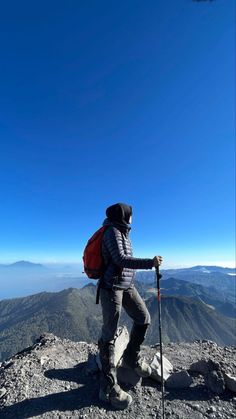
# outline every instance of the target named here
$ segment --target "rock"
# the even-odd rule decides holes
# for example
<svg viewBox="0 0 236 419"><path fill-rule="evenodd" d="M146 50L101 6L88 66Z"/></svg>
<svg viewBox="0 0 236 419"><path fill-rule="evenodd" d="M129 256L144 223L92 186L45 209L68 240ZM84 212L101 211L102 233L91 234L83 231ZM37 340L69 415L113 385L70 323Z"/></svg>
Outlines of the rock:
<svg viewBox="0 0 236 419"><path fill-rule="evenodd" d="M58 342L58 337L52 334L53 333L46 333L48 332L44 333L37 339L36 338L36 343L38 343L43 346L44 345L55 343L57 340Z"/></svg>
<svg viewBox="0 0 236 419"><path fill-rule="evenodd" d="M219 363L211 360L212 359L206 360L207 359L202 359L198 361L191 364L190 366L190 370L194 372L198 372L199 373L204 374L210 371L215 370L219 370L220 368L220 367Z"/></svg>
<svg viewBox="0 0 236 419"><path fill-rule="evenodd" d="M191 407L194 409L192 410L200 411L200 409L201 409L199 404L193 404Z"/></svg>
<svg viewBox="0 0 236 419"><path fill-rule="evenodd" d="M0 368L0 393L6 393L0 399L0 418L26 418L33 417L65 419L73 418L90 419L109 419L120 418L127 419L161 417L161 394L160 387L156 382L149 379L141 379L130 369L118 366L118 379L123 389L129 392L133 399L133 403L125 411L115 412L110 406L99 401L99 375L96 371L95 357L98 351L97 343L74 342L67 339L55 338L50 335L44 335L40 341L19 355L15 355ZM209 395L207 387L203 386L204 378L193 374L193 383L188 390L175 390L167 389L165 401L166 418L171 419L189 419L212 418L223 419L235 417L236 393L231 393L221 396L213 393ZM209 351L205 352L206 345L200 345L189 343L175 343L174 346L167 344L164 348L166 358L171 361L175 369L171 366L171 376L187 374L190 364L199 359L213 360L219 362L220 370L213 369L218 376L222 370L235 377L236 373L236 348L231 352L226 352L219 346L215 351L209 345ZM159 349L142 346L142 355L146 360L150 364ZM213 363L207 363L207 370L212 367ZM207 410L213 407L213 411ZM208 376L205 370L204 375ZM183 380L180 381L183 386Z"/></svg>
<svg viewBox="0 0 236 419"><path fill-rule="evenodd" d="M231 352L231 348L227 347L224 347L224 350L227 352Z"/></svg>
<svg viewBox="0 0 236 419"><path fill-rule="evenodd" d="M205 381L205 385L213 392L217 394L221 394L223 393L225 389L225 385L223 373L220 371L212 370L214 371L210 371L205 375L204 379Z"/></svg>
<svg viewBox="0 0 236 419"><path fill-rule="evenodd" d="M183 370L175 373L172 373L168 379L166 381L166 387L169 388L181 389L188 388L193 381L192 376L191 378L187 371Z"/></svg>
<svg viewBox="0 0 236 419"><path fill-rule="evenodd" d="M227 373L224 373L224 378L226 387L233 392L236 392L236 377L234 377Z"/></svg>
<svg viewBox="0 0 236 419"><path fill-rule="evenodd" d="M160 343L155 343L157 344L150 345L150 347L155 349L156 348L160 347Z"/></svg>
<svg viewBox="0 0 236 419"><path fill-rule="evenodd" d="M1 387L3 388L0 388L0 398L4 396L5 395L7 390L6 391L5 387Z"/></svg>
<svg viewBox="0 0 236 419"><path fill-rule="evenodd" d="M119 327L116 333L114 341L115 349L115 358L114 362L116 366L120 360L123 354L123 353L127 346L129 341L129 333L126 327L125 326L123 327Z"/></svg>
<svg viewBox="0 0 236 419"><path fill-rule="evenodd" d="M207 410L207 413L214 413L218 410L213 406L210 406Z"/></svg>
<svg viewBox="0 0 236 419"><path fill-rule="evenodd" d="M152 370L151 376L150 377L159 382L161 382L161 365L160 354L158 351L154 356L154 357L150 365ZM173 366L167 358L163 356L163 376L164 380L167 380L173 370Z"/></svg>
<svg viewBox="0 0 236 419"><path fill-rule="evenodd" d="M123 327L119 327L117 330L114 341L115 353L114 358L114 362L115 366L117 366L123 354L123 353L126 348L129 341L129 333L126 327L125 326ZM98 367L101 371L102 368L100 360L99 353L96 356L96 362L98 366Z"/></svg>
<svg viewBox="0 0 236 419"><path fill-rule="evenodd" d="M203 338L202 343L205 343L209 345L216 345L216 343L210 340L204 339Z"/></svg>
<svg viewBox="0 0 236 419"><path fill-rule="evenodd" d="M191 371L200 373L204 374L204 372L206 372L208 368L208 364L207 360L203 359L202 359L198 361L193 363L190 365L190 369Z"/></svg>
<svg viewBox="0 0 236 419"><path fill-rule="evenodd" d="M11 367L13 365L13 361L12 360L8 360L4 362L3 361L2 367L3 365L4 369Z"/></svg>

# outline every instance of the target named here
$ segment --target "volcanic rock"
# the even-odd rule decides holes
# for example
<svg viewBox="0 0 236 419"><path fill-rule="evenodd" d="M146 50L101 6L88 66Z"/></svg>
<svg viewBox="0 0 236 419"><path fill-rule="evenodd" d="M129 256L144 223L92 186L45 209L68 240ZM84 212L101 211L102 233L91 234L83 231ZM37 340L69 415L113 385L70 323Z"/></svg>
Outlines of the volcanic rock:
<svg viewBox="0 0 236 419"><path fill-rule="evenodd" d="M234 377L229 374L225 373L224 375L225 383L226 387L233 392L236 392L236 377Z"/></svg>
<svg viewBox="0 0 236 419"><path fill-rule="evenodd" d="M212 370L214 371L209 371L205 376L205 383L208 388L214 393L218 394L222 394L223 393L225 389L225 385L223 373L220 371Z"/></svg>
<svg viewBox="0 0 236 419"><path fill-rule="evenodd" d="M211 359L202 359L198 361L191 364L190 369L191 371L196 372L203 374L205 374L209 372L214 370L218 371L220 369L220 365L219 363L214 361Z"/></svg>
<svg viewBox="0 0 236 419"><path fill-rule="evenodd" d="M188 373L187 371L183 370L182 371L176 372L171 374L169 378L166 381L166 387L172 389L170 388L177 389L183 389L187 388L193 383L193 379L192 378Z"/></svg>
<svg viewBox="0 0 236 419"><path fill-rule="evenodd" d="M129 386L128 390L133 399L133 403L124 411L114 411L109 404L102 403L99 399L99 373L95 360L98 350L97 344L82 342L73 342L67 339L62 339L50 334L44 334L34 345L15 355L3 363L0 368L0 389L3 390L0 400L0 419L29 419L37 417L41 419L68 419L72 418L95 419L142 419L161 418L161 388L160 383L150 378L143 379L137 384ZM204 358L219 363L220 369L234 378L236 374L236 367L235 363L236 349L232 347L227 351L223 348L200 342L174 344L163 345L163 352L166 358L170 360L176 371L189 371L193 381L190 387L185 389L165 388L165 410L167 418L176 419L190 418L199 419L214 415L223 419L236 417L235 393L226 388L223 394L217 396L206 388L203 377L197 373L190 371L190 365ZM156 354L156 349L148 346L142 346L142 354L150 366ZM213 408L210 414L209 407Z"/></svg>
<svg viewBox="0 0 236 419"><path fill-rule="evenodd" d="M161 382L161 357L159 352L157 352L154 356L154 357L150 365L152 370L151 378L159 382ZM163 357L163 376L164 380L167 380L173 370L173 366L169 360L164 356Z"/></svg>

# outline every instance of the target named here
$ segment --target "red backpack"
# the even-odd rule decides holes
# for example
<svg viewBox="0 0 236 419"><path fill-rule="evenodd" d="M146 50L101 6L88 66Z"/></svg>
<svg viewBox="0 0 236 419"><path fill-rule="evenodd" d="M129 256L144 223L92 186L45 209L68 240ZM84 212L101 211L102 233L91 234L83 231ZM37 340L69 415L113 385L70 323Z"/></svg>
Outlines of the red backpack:
<svg viewBox="0 0 236 419"><path fill-rule="evenodd" d="M103 236L106 226L103 226L93 234L93 235L88 241L83 254L84 271L90 279L98 279L102 276L104 267L104 262L102 256L102 242Z"/></svg>

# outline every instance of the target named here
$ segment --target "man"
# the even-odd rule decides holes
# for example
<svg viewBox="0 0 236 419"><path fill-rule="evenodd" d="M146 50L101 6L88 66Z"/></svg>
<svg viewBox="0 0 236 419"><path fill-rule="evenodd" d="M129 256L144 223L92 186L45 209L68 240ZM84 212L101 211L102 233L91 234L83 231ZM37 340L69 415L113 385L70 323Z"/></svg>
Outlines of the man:
<svg viewBox="0 0 236 419"><path fill-rule="evenodd" d="M120 388L117 382L116 368L114 364L114 338L118 325L122 306L133 321L133 324L128 345L123 355L122 361L122 365L133 368L141 377L147 377L152 373L149 365L142 361L139 356L140 346L144 340L147 328L150 323L150 315L143 300L140 296L134 285L134 275L136 269L150 269L161 264L162 260L162 256L156 256L152 259L134 258L133 255L131 242L129 237L130 227L132 220L132 207L121 203L117 203L107 208L106 213L107 217L102 225L107 226L104 234L102 244L102 253L105 269L103 275L99 280L100 294L100 299L102 308L103 320L102 333L99 342L100 356L102 367L99 398L104 401L110 402L113 407L120 409L125 409L132 401L131 396Z"/></svg>

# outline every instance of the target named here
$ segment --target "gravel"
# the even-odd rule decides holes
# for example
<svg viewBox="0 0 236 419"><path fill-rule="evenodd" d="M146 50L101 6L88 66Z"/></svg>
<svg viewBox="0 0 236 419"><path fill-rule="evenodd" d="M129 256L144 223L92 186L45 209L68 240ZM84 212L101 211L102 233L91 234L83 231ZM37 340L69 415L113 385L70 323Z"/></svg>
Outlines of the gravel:
<svg viewBox="0 0 236 419"><path fill-rule="evenodd" d="M89 344L85 342L75 342L65 339L61 339L51 334L44 334L35 345L15 355L0 366L0 419L47 418L65 419L70 418L82 419L125 418L134 419L161 418L161 388L159 383L149 378L128 389L133 399L133 403L124 411L116 411L107 404L101 403L98 398L99 384L99 373L94 362L98 349L96 344ZM165 389L165 408L166 418L177 419L192 418L190 419L215 418L226 419L236 417L236 397L234 393L226 388L222 394L215 394L205 384L204 376L200 373L190 370L191 364L203 359L212 361L214 365L219 365L219 369L232 376L236 377L236 348L230 347L221 348L211 341L198 341L191 343L168 344L163 348L165 357L174 365L174 372L187 371L192 379L191 387L184 389ZM145 345L141 350L147 362L151 363L159 348L158 344L151 347Z"/></svg>

